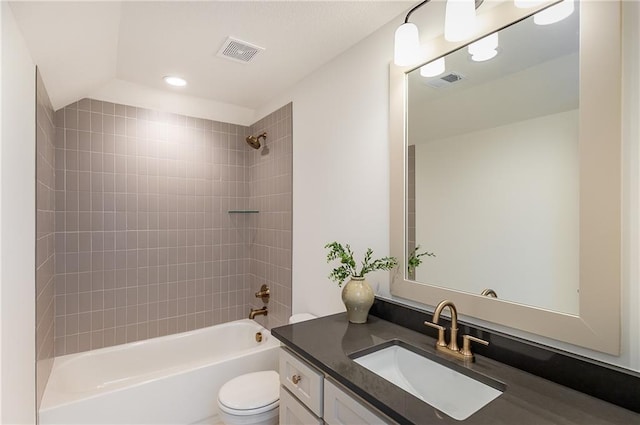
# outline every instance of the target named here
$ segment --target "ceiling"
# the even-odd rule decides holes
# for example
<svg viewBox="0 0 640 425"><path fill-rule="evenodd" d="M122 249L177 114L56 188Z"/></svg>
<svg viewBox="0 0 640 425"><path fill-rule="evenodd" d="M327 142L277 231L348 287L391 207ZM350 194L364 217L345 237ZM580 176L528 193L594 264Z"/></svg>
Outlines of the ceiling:
<svg viewBox="0 0 640 425"><path fill-rule="evenodd" d="M407 10L415 2L399 1L165 1L44 2L16 1L9 3L35 62L39 67L53 105L57 109L86 96L117 79L150 88L256 109ZM215 55L229 35L267 49L247 64L220 58ZM189 82L185 88L170 88L161 80L164 75L180 75Z"/></svg>

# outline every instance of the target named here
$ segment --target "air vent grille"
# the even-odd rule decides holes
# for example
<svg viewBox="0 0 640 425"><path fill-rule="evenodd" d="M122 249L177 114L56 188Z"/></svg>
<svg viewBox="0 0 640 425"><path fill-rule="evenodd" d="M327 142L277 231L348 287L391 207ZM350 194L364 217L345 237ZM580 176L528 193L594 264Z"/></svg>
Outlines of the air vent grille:
<svg viewBox="0 0 640 425"><path fill-rule="evenodd" d="M452 72L448 74L441 77L431 79L425 82L425 84L431 87L438 89L448 87L466 78L463 75L456 72Z"/></svg>
<svg viewBox="0 0 640 425"><path fill-rule="evenodd" d="M218 52L217 56L243 63L251 62L259 53L265 50L264 48L258 46L229 36Z"/></svg>
<svg viewBox="0 0 640 425"><path fill-rule="evenodd" d="M456 82L464 78L461 75L453 73L451 73L443 77L441 77L441 79L447 82L452 83Z"/></svg>

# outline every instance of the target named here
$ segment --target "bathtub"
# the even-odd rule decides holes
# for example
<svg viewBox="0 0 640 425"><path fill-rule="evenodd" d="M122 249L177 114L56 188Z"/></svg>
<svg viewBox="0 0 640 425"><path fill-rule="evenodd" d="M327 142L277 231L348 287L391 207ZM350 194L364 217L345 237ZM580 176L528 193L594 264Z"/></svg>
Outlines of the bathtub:
<svg viewBox="0 0 640 425"><path fill-rule="evenodd" d="M51 374L45 390L39 413L40 424L211 424L218 423L217 395L221 386L231 378L245 373L263 370L277 370L279 342L264 328L252 320L244 319L203 329L80 353L55 358ZM262 333L262 342L256 342L256 332Z"/></svg>

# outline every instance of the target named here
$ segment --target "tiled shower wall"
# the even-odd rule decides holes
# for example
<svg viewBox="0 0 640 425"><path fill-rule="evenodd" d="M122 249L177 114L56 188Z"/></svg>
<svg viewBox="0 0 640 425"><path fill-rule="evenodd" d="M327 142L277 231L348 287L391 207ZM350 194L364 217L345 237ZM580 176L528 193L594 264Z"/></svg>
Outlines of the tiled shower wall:
<svg viewBox="0 0 640 425"><path fill-rule="evenodd" d="M252 164L258 154L243 141L250 128L87 99L83 99L56 112L56 202L55 354L60 355L189 330L248 316L250 301L252 239L257 233L248 220L228 211L251 209L250 188Z"/></svg>
<svg viewBox="0 0 640 425"><path fill-rule="evenodd" d="M54 189L55 179L55 142L54 111L38 70L36 84L36 207L37 211L36 218L36 349L37 371L36 377L37 389L36 399L38 409L40 404L53 362L54 350L54 284L55 264L54 237L55 195Z"/></svg>
<svg viewBox="0 0 640 425"><path fill-rule="evenodd" d="M262 301L254 296L262 284L270 286L271 298L268 305L269 311L268 321L263 318L257 319L269 327L286 324L291 313L292 285L291 279L292 247L292 104L290 103L251 126L250 131L253 136L267 132L267 138L262 149L254 152L250 170L250 206L260 212L253 217L256 223L251 256L251 292L250 296L254 308L263 307Z"/></svg>

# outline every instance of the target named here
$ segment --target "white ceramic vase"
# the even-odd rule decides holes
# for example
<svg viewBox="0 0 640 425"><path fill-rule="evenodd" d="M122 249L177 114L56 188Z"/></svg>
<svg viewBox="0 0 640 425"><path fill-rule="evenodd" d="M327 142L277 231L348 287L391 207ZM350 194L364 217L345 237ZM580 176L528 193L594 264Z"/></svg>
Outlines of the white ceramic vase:
<svg viewBox="0 0 640 425"><path fill-rule="evenodd" d="M359 324L366 323L369 310L374 301L374 293L371 287L363 277L352 277L343 288L342 293L342 298L347 310L347 315L349 322Z"/></svg>

